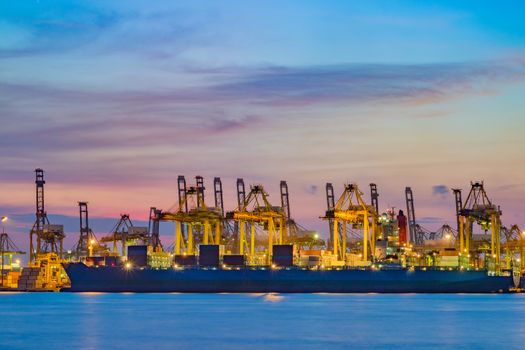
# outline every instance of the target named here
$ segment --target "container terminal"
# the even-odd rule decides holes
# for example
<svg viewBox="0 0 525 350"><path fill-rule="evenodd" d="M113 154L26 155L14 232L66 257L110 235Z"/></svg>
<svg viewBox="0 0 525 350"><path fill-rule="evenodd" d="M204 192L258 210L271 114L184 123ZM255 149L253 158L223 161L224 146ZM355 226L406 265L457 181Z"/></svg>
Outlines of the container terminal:
<svg viewBox="0 0 525 350"><path fill-rule="evenodd" d="M207 206L208 193L202 176L196 176L193 184L187 184L184 176L178 176L178 203L167 210L150 207L148 227L135 226L128 214L122 214L109 234L97 237L89 226L88 202L78 202L80 227L78 241L72 249L65 251L63 245L65 235L63 225L50 223L45 209L44 192L44 171L36 168L36 218L29 235L28 266L22 267L18 256L25 253L16 246L3 229L0 238L1 260L1 291L134 292L213 292L368 293L497 293L520 292L525 288L525 233L517 225L505 226L501 222L502 210L489 199L482 181L471 182L466 198L461 189L453 189L456 218L455 228L446 224L436 231L425 229L416 219L413 190L409 187L405 188L406 211L393 208L380 212L378 186L372 182L365 190L355 183L346 183L341 194L335 194L333 184L326 183L326 211L318 216L329 226L330 238L324 241L316 231L307 230L291 217L290 198L286 181L280 181L280 203L271 203L263 185L257 184L246 187L243 179L237 179L237 208L227 212L224 207L222 183L218 176L213 179L213 206ZM173 222L175 229L173 241L169 245L160 241L160 222Z"/></svg>

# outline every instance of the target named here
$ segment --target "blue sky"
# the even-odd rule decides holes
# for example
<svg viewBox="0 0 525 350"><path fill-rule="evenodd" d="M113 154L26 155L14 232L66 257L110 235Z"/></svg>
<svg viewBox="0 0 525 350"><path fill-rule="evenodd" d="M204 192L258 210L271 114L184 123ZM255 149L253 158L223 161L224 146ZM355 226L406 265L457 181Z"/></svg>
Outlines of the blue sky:
<svg viewBox="0 0 525 350"><path fill-rule="evenodd" d="M120 212L129 212L138 219L145 219L149 205L166 209L176 202L176 175L204 175L210 187L213 176L222 176L228 206L232 208L236 177L244 177L247 183L263 183L276 202L281 179L289 181L293 214L302 224L325 232L323 186L329 180L340 190L345 181L357 181L365 191L369 182L378 182L382 208L403 207L404 186L414 187L417 217L432 229L446 222L454 223L452 194L434 192L435 186L468 188L471 180L485 180L489 194L504 211L504 224L525 226L523 136L525 130L525 5L516 1L18 1L0 3L0 211L16 218L9 228L23 246L34 208L33 168L42 167L48 172L47 212L72 216L68 240L75 241L77 200L89 200L94 226L98 218L116 218ZM106 219L100 219L99 231L110 230Z"/></svg>

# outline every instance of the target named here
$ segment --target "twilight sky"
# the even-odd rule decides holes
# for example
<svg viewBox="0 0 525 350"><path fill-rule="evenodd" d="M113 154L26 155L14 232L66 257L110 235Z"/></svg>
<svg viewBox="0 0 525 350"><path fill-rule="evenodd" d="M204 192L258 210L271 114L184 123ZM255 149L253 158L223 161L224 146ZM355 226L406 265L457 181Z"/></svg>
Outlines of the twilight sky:
<svg viewBox="0 0 525 350"><path fill-rule="evenodd" d="M439 2L403 1L131 1L0 1L0 214L11 216L7 229L21 247L27 247L27 233L34 219L34 168L46 169L46 208L54 223L64 223L69 234L65 245L70 248L78 237L77 200L89 201L92 225L99 236L110 230L119 213L126 212L136 219L146 219L149 207L170 208L176 201L176 177L183 173L190 183L195 175L202 175L211 191L213 175L222 177L227 209L234 209L235 179L243 176L246 183L263 183L277 205L279 180L289 181L292 215L305 226L326 233L326 224L318 219L325 209L324 183L333 182L338 193L346 181L358 182L368 197L368 183L375 182L379 187L381 208L404 207L404 187L408 185L414 189L417 220L432 230L444 223L454 224L454 203L449 188L469 189L470 180L484 180L491 199L502 207L504 224L525 226L525 37L524 4L514 1ZM166 241L171 238L171 227L163 226Z"/></svg>

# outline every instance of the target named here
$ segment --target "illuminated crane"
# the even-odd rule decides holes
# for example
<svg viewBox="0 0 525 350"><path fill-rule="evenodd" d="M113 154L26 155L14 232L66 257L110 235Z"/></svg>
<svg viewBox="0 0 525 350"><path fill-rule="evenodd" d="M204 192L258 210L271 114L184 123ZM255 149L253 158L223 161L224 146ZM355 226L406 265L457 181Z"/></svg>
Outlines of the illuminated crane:
<svg viewBox="0 0 525 350"><path fill-rule="evenodd" d="M120 214L120 217L118 221L113 227L109 235L105 236L100 239L100 243L112 243L112 252L116 254L118 253L117 247L117 243L121 242L121 256L127 256L126 248L129 243L140 242L143 244L150 244L155 248L154 243L157 239L161 249L162 247L158 238L158 223L152 222L150 226L150 231L145 227L139 227L134 225L131 220L129 214ZM151 208L150 212L152 216L159 211L155 208ZM156 252L159 246L157 246Z"/></svg>
<svg viewBox="0 0 525 350"><path fill-rule="evenodd" d="M1 278L0 287L4 285L4 270L6 266L11 269L13 261L13 255L25 254L25 252L21 251L14 243L9 237L7 233L2 228L2 233L0 233L0 263L1 261L0 272ZM5 264L5 260L7 260L7 264Z"/></svg>
<svg viewBox="0 0 525 350"><path fill-rule="evenodd" d="M471 182L471 189L465 201L461 207L459 219L459 228L458 232L460 249L460 254L467 255L468 267L470 264L470 256L472 249L471 245L473 229L473 223L477 223L486 233L489 229L491 233L490 246L490 253L494 263L494 269L498 274L500 271L500 235L501 221L500 217L502 213L499 207L493 204L488 197L484 187L483 182Z"/></svg>
<svg viewBox="0 0 525 350"><path fill-rule="evenodd" d="M293 243L298 247L305 247L310 248L316 246L324 246L325 242L319 238L319 234L315 231L307 229L296 222L291 216L289 193L288 186L286 181L281 181L280 184L281 206L282 211L286 216L286 223L289 243Z"/></svg>
<svg viewBox="0 0 525 350"><path fill-rule="evenodd" d="M45 182L43 169L37 168L35 170L36 178L35 182L36 186L36 220L30 232L30 249L29 260L30 264L34 261L39 254L44 254L50 252L58 254L59 259L62 259L64 234L62 225L50 225L45 208L44 186Z"/></svg>
<svg viewBox="0 0 525 350"><path fill-rule="evenodd" d="M77 258L80 259L81 257L92 256L95 254L105 254L107 251L107 247L100 244L96 238L95 234L94 234L89 225L88 204L87 202L78 202L79 207L80 229L80 235L75 250Z"/></svg>
<svg viewBox="0 0 525 350"><path fill-rule="evenodd" d="M244 255L248 252L248 260L252 263L255 256L255 248L256 240L255 238L256 226L262 227L266 232L268 245L265 251L266 257L266 262L270 264L274 244L282 244L287 241L286 221L287 217L280 207L272 206L268 200L268 195L264 190L263 185L252 185L248 196L242 201L241 197L244 192L240 192L239 200L240 204L234 211L227 213L227 218L231 219L238 223L239 233L238 242L239 240L239 254ZM250 226L250 241L248 244L246 230L247 226Z"/></svg>
<svg viewBox="0 0 525 350"><path fill-rule="evenodd" d="M363 242L362 260L367 261L372 257L375 249L377 214L374 207L366 203L362 196L363 194L355 183L346 184L343 192L332 210L327 211L324 219L333 220L333 231L332 238L333 254L341 261L346 261L347 237L347 225L349 224L356 228L361 228L363 231L362 244ZM342 230L341 235L339 229L340 225Z"/></svg>
<svg viewBox="0 0 525 350"><path fill-rule="evenodd" d="M512 269L512 258L516 253L519 257L516 262L519 262L520 271L524 272L525 264L525 231L521 231L517 225L514 225L509 228L501 227L501 231L505 240L504 244L505 252L505 265L506 269Z"/></svg>
<svg viewBox="0 0 525 350"><path fill-rule="evenodd" d="M204 182L201 176L196 176L196 186L191 186L187 188L184 176L178 176L179 189L179 200L177 208L172 211L160 212L158 216L160 221L174 221L176 226L174 250L175 255L194 255L196 250L196 242L203 244L221 244L221 226L222 217L220 209L207 207L204 200ZM199 232L202 232L202 239L200 236Z"/></svg>

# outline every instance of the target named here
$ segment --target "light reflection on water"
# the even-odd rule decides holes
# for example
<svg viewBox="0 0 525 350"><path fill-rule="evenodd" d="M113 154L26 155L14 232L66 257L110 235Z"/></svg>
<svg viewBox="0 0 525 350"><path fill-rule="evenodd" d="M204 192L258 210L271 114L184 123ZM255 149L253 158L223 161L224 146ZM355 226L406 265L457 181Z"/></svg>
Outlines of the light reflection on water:
<svg viewBox="0 0 525 350"><path fill-rule="evenodd" d="M462 349L519 349L525 344L525 295L424 295L410 294L392 295L370 294L187 294L23 293L0 293L0 318L1 324L0 349L64 349L68 348L91 349L218 349L346 349L350 348L387 349L434 349L439 348Z"/></svg>

